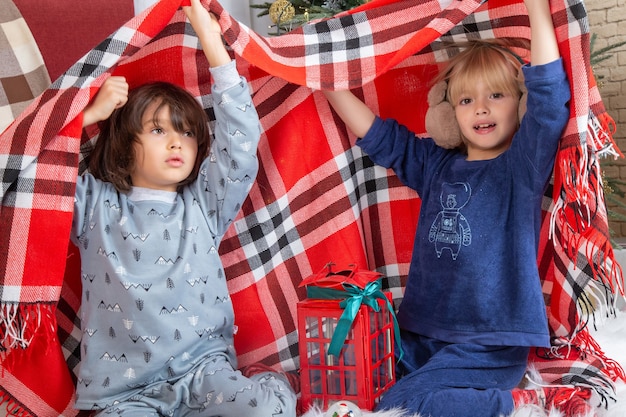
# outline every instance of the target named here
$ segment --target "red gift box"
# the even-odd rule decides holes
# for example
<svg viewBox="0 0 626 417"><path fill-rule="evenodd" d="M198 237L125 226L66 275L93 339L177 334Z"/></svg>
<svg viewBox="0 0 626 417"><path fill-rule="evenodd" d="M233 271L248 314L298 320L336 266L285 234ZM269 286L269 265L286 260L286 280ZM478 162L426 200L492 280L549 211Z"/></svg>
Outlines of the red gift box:
<svg viewBox="0 0 626 417"><path fill-rule="evenodd" d="M391 293L380 291L380 273L358 269L354 266L334 273L330 263L324 270L303 280L300 286L306 286L308 298L297 304L302 404L304 411L313 406L326 409L335 402L341 400L351 401L363 409L372 410L386 391L395 383L394 358L394 338L396 330L395 316L391 302Z"/></svg>

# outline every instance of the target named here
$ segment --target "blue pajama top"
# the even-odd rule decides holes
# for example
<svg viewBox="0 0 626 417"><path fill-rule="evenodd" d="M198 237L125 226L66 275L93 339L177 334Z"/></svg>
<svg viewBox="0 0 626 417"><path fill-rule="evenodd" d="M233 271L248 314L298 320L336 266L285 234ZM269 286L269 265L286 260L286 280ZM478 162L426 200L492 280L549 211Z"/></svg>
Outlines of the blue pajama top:
<svg viewBox="0 0 626 417"><path fill-rule="evenodd" d="M223 356L236 368L237 360L234 348L234 312L218 250L222 238L237 215L255 179L258 170L257 147L261 132L258 116L252 102L247 81L238 75L233 63L210 70L215 77L224 66L237 83L224 90L212 86L216 122L209 156L202 163L198 178L178 193L135 187L128 193L117 192L113 185L86 174L78 178L75 199L72 241L81 249L83 294L80 314L82 325L81 362L78 374L76 409L100 409L130 398L166 381L173 383L188 374L210 357Z"/></svg>

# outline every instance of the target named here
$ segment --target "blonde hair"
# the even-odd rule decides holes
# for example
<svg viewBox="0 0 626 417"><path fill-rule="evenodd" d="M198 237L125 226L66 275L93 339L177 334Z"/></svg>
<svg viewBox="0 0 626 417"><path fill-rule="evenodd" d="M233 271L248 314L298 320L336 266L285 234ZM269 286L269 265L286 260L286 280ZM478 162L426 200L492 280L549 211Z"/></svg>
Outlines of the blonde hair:
<svg viewBox="0 0 626 417"><path fill-rule="evenodd" d="M444 70L436 81L447 80L447 100L455 107L462 93L466 90L467 86L475 85L477 81L482 81L492 90L511 94L516 97L521 97L522 93L521 86L521 72L522 60L508 48L502 41L494 40L471 40L461 44L455 44L463 50L450 59Z"/></svg>

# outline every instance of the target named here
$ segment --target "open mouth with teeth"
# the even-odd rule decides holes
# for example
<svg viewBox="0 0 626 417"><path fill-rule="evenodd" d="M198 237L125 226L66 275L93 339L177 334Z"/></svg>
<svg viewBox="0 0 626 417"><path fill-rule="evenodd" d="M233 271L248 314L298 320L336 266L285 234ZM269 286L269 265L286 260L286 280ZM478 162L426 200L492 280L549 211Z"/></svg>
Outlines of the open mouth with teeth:
<svg viewBox="0 0 626 417"><path fill-rule="evenodd" d="M490 129L495 127L495 124L480 124L475 126L474 125L474 130L485 130Z"/></svg>

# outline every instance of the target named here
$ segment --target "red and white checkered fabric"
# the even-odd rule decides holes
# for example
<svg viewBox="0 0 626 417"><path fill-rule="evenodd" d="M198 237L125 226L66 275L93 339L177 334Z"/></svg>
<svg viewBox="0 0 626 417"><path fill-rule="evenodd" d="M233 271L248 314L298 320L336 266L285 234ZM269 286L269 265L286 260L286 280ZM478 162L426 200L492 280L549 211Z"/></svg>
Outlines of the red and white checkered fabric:
<svg viewBox="0 0 626 417"><path fill-rule="evenodd" d="M264 133L258 153L261 167L258 178L240 213L220 247L239 326L236 345L242 367L259 361L288 371L298 368L296 302L306 297L298 282L330 263L352 264L384 274L383 285L400 302L408 268L420 205L419 197L402 185L392 173L375 165L359 150L318 89L352 88L382 117L394 117L417 133L425 133L426 96L431 78L453 50L444 50L443 43L459 39L505 37L526 40L530 33L523 0L375 0L335 18L310 24L278 37L263 37L232 19L216 0L206 4L220 19L226 41L232 48L241 74L249 80ZM38 416L72 415L73 370L78 363L80 276L76 252L67 253L74 183L95 132L82 133L80 112L109 75L125 75L132 87L155 78L181 84L198 97L212 116L208 71L197 41L179 8L182 0L165 0L133 19L81 59L36 100L0 138L1 213L0 233L0 337L4 351L0 392L28 414ZM589 65L589 32L583 0L553 0L551 4L559 44L573 88L571 119L564 133L552 185L545 198L545 216L539 260L556 349L537 353L531 359L549 381L591 385L609 400L613 394L613 380L624 375L620 366L605 358L584 327L589 317L576 308L590 288L601 288L609 306L621 290L621 270L613 261L598 165L599 152L615 152L604 108ZM575 357L562 355L561 346L574 346ZM529 52L520 46L515 52L526 58Z"/></svg>

